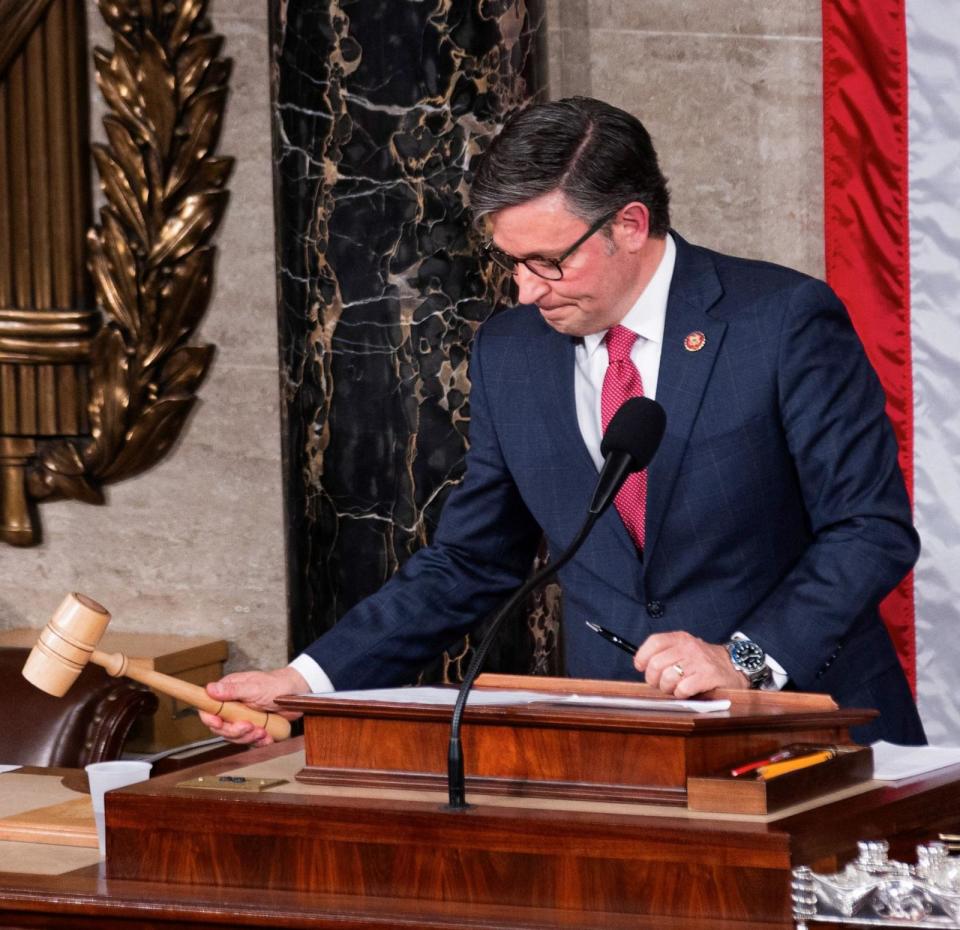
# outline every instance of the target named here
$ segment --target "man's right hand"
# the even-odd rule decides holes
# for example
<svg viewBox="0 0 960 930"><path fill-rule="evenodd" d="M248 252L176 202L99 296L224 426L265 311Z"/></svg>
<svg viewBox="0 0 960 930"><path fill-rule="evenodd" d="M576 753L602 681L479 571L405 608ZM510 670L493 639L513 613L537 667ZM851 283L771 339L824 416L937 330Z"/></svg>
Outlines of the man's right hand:
<svg viewBox="0 0 960 930"><path fill-rule="evenodd" d="M311 689L305 679L294 669L289 666L268 671L252 671L233 673L206 685L206 690L210 697L220 701L237 701L259 709L276 713L290 720L297 719L301 714L280 709L274 702L277 697L288 694L308 693ZM271 744L273 740L263 728L247 721L229 722L216 715L199 711L200 719L216 735L238 744L260 747Z"/></svg>

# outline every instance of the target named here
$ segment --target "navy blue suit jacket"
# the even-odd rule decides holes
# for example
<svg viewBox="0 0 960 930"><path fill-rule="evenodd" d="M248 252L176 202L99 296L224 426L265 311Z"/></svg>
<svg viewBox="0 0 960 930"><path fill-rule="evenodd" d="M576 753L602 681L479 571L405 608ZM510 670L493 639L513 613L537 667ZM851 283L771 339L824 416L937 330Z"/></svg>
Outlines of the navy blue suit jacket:
<svg viewBox="0 0 960 930"><path fill-rule="evenodd" d="M669 296L657 394L668 416L665 438L649 470L645 550L641 559L614 507L607 510L574 560L559 574L564 593L564 656L567 673L577 677L637 679L629 657L586 629L584 620L595 620L637 643L653 632L681 629L718 644L740 629L780 662L797 689L830 692L842 705L880 708L881 721L858 736L922 742L922 729L892 645L877 613L877 604L914 564L919 549L882 392L841 303L824 283L783 267L726 256L687 244L677 235L677 261ZM516 307L492 318L478 330L471 359L471 442L465 479L448 499L433 544L417 553L379 592L357 606L307 650L340 689L403 682L487 615L526 575L542 532L555 555L570 543L582 523L598 474L579 432L574 401L574 340L547 327L535 307ZM691 353L683 343L691 331L705 335L704 348Z"/></svg>

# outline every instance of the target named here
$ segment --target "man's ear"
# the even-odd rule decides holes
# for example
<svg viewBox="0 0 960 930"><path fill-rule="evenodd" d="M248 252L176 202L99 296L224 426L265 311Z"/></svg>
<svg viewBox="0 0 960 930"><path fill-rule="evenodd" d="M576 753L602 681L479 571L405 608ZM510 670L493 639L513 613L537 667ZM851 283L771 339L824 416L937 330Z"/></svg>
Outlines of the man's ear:
<svg viewBox="0 0 960 930"><path fill-rule="evenodd" d="M632 252L641 251L649 238L649 209L643 204L637 201L633 201L622 207L614 221L614 234L620 246L628 251Z"/></svg>

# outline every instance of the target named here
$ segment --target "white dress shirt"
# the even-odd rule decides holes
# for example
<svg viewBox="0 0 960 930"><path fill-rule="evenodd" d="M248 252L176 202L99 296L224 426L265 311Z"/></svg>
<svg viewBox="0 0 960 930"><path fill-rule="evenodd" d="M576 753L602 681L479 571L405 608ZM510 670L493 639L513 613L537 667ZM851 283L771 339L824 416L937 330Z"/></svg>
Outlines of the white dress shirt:
<svg viewBox="0 0 960 930"><path fill-rule="evenodd" d="M332 693L335 689L330 679L318 663L304 652L289 663L291 667L298 671L307 682L312 694Z"/></svg>
<svg viewBox="0 0 960 930"><path fill-rule="evenodd" d="M669 292L676 260L676 246L672 236L667 234L664 253L651 280L619 324L637 333L638 337L632 347L630 356L642 379L645 395L655 400ZM609 363L604 331L584 336L575 348L575 396L578 425L586 446L598 470L602 467L601 394L604 376ZM326 693L334 690L332 682L316 661L302 653L290 663L306 680L313 693ZM774 676L768 687L781 689L789 679L784 669L768 656L767 661Z"/></svg>
<svg viewBox="0 0 960 930"><path fill-rule="evenodd" d="M665 250L658 267L648 285L621 321L621 325L636 333L638 337L631 348L630 358L640 373L645 396L655 399L662 346L668 296L676 259L676 247L672 237L667 235ZM575 396L578 425L588 450L598 470L602 467L601 444L601 394L604 377L609 363L604 331L584 336L575 349Z"/></svg>

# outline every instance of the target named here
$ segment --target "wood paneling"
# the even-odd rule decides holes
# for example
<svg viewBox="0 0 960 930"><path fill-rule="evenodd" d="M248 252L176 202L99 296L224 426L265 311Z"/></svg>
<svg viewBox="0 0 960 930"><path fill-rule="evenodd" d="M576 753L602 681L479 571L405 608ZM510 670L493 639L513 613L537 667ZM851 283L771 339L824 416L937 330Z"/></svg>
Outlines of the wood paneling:
<svg viewBox="0 0 960 930"><path fill-rule="evenodd" d="M405 899L431 905L458 904L464 916L502 905L579 913L582 927L606 913L670 919L758 921L790 926L789 869L801 864L830 869L853 855L858 839L886 837L903 846L960 824L960 770L953 769L902 787L884 786L795 815L764 818L688 814L675 808L602 804L474 798L471 809L449 812L435 793L396 794L303 787L303 793L244 794L176 788L184 773L123 790L108 802L108 874L111 880L135 881L152 878L174 883L359 896L366 900ZM266 759L282 751L274 747L249 753L250 760ZM210 773L237 767L235 759Z"/></svg>

